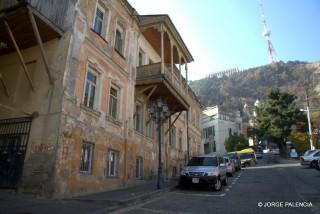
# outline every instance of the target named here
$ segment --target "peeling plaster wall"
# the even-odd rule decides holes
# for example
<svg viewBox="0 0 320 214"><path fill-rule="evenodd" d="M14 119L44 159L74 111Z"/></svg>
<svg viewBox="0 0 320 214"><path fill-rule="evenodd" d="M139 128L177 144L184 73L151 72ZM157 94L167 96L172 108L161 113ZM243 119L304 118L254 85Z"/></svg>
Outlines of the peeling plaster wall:
<svg viewBox="0 0 320 214"><path fill-rule="evenodd" d="M106 32L100 36L91 29L96 6L92 1L80 0L76 7L76 17L73 32L67 71L64 80L65 92L63 102L59 147L57 156L59 161L56 167L56 174L55 183L56 189L55 196L77 195L85 193L101 191L107 189L114 189L135 181L135 164L136 152L145 150L133 142L134 133L132 120L134 101L135 68L137 45L138 26L120 1L99 1L104 9L109 12L108 21L105 25ZM98 94L97 105L92 109L85 107L83 103L86 74L89 67L99 74ZM79 173L81 146L84 140L94 143L93 166L92 173ZM119 113L117 122L108 117L109 100L109 93L111 84L117 86L120 92ZM106 175L108 155L110 148L119 152L119 175L111 178ZM115 30L117 22L121 22L125 30L125 45L123 56L116 52L113 46Z"/></svg>
<svg viewBox="0 0 320 214"><path fill-rule="evenodd" d="M156 177L158 166L158 144L156 127L154 131L154 138L146 137L146 126L143 134L134 130L134 108L136 99L142 100L146 111L146 97L135 97L135 82L138 51L140 46L146 52L146 56L155 62L160 61L159 57L139 31L137 23L122 2L117 0L99 1L106 11L109 11L108 20L104 25L106 32L100 36L92 30L92 25L96 6L95 1L87 0L72 1L69 10L75 11L75 16L68 14L66 22L66 30L61 38L43 44L48 57L50 70L55 80L54 86L50 86L43 62L37 46L22 51L33 81L35 85L35 92L32 92L20 64L16 53L0 56L0 71L7 84L10 96L6 97L5 93L0 86L0 118L20 117L36 112L40 115L33 119L29 141L20 188L24 191L47 196L64 197L118 188L127 185L136 184L136 160L138 156L143 158L143 179L152 179ZM162 158L164 165L165 178L171 178L173 166L177 168L177 175L180 169L186 162L187 144L187 128L186 117L183 113L176 122L177 136L180 129L182 133L182 146L178 148L178 135L175 146L169 146L169 133L165 134L164 138ZM99 99L93 110L83 105L84 89L87 71L89 67L99 73L99 81L97 95ZM88 141L94 143L92 173L80 173L80 154L83 141ZM117 122L108 117L110 85L116 85L120 90L119 116ZM118 176L111 178L106 175L108 152L111 149L119 152L119 171ZM115 29L118 22L125 28L125 48L122 56L114 50ZM201 129L191 120L189 130L190 136L197 144ZM200 153L197 145L190 145L191 154ZM192 107L198 111L200 107L198 103L192 101ZM163 128L167 130L169 126L168 121Z"/></svg>
<svg viewBox="0 0 320 214"><path fill-rule="evenodd" d="M67 51L66 46L69 42L70 36L66 34L60 39L51 40L43 45L48 58L50 71L54 79L54 84L50 86L48 78L40 52L37 46L22 50L22 54L26 63L35 87L35 91L32 91L28 82L16 53L8 54L0 57L0 71L8 88L9 94L9 98L5 95L3 89L0 92L0 119L28 116L35 112L37 116L32 120L31 130L25 159L22 178L18 187L24 192L50 196L53 191L52 180L55 162L55 156L61 108L62 80Z"/></svg>

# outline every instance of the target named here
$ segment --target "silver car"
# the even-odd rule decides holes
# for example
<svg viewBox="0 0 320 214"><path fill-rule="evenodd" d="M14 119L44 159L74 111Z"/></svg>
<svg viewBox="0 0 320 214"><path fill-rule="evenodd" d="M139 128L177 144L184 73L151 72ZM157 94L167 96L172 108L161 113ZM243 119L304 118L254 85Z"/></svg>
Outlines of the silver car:
<svg viewBox="0 0 320 214"><path fill-rule="evenodd" d="M317 162L320 158L320 149L316 149L318 150L310 150L306 151L304 155L300 158L300 162L302 166L309 166L310 168L314 168L316 165L316 160Z"/></svg>
<svg viewBox="0 0 320 214"><path fill-rule="evenodd" d="M181 172L179 182L179 186L183 188L192 185L207 185L214 190L219 191L222 189L222 185L227 185L228 182L227 171L225 163L223 157L219 156L215 154L209 154L211 155L196 156L191 158L187 166L185 166Z"/></svg>
<svg viewBox="0 0 320 214"><path fill-rule="evenodd" d="M235 171L235 163L230 157L226 156L224 156L225 163L227 170L227 175L231 177L234 175Z"/></svg>

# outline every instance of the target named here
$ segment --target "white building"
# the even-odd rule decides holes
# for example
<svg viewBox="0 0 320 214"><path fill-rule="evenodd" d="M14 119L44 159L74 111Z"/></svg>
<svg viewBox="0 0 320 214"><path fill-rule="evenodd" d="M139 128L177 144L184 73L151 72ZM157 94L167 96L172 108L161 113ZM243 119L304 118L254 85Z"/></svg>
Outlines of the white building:
<svg viewBox="0 0 320 214"><path fill-rule="evenodd" d="M224 145L225 140L234 134L241 134L242 119L239 111L233 112L222 111L218 106L212 106L214 107L209 107L205 109L202 113L202 122L203 134L202 138L204 145L204 152L207 153L216 152L219 154L223 154L227 152Z"/></svg>

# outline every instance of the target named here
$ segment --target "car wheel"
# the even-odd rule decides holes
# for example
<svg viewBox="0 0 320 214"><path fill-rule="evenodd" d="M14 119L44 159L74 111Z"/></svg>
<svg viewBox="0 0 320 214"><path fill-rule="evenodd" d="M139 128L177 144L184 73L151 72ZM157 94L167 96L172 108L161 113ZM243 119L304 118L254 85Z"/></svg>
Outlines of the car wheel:
<svg viewBox="0 0 320 214"><path fill-rule="evenodd" d="M228 185L228 176L225 176L225 179L223 181L223 185L226 185L224 186Z"/></svg>
<svg viewBox="0 0 320 214"><path fill-rule="evenodd" d="M311 162L309 165L310 168L315 168L316 165L314 164L316 164L314 160L312 161Z"/></svg>
<svg viewBox="0 0 320 214"><path fill-rule="evenodd" d="M222 184L220 178L221 177L217 178L217 180L215 184L213 185L213 189L216 191L220 191L222 188Z"/></svg>
<svg viewBox="0 0 320 214"><path fill-rule="evenodd" d="M320 162L319 161L315 163L318 163L316 165L316 169L319 170L320 170Z"/></svg>

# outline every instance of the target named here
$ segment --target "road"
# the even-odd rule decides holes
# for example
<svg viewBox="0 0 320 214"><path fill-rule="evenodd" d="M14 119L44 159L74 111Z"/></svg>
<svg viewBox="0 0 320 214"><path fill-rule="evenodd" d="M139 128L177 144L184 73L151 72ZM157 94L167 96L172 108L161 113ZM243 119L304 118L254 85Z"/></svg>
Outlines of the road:
<svg viewBox="0 0 320 214"><path fill-rule="evenodd" d="M273 163L271 156L264 156L256 166L251 167L244 169L229 180L229 185L225 187L221 192L214 192L205 189L177 190L162 194L161 196L150 201L117 211L114 213L142 213L217 213L241 213L245 214L256 213L279 213L316 214L320 213L320 171L301 167L298 162L284 160L280 159L280 163Z"/></svg>

